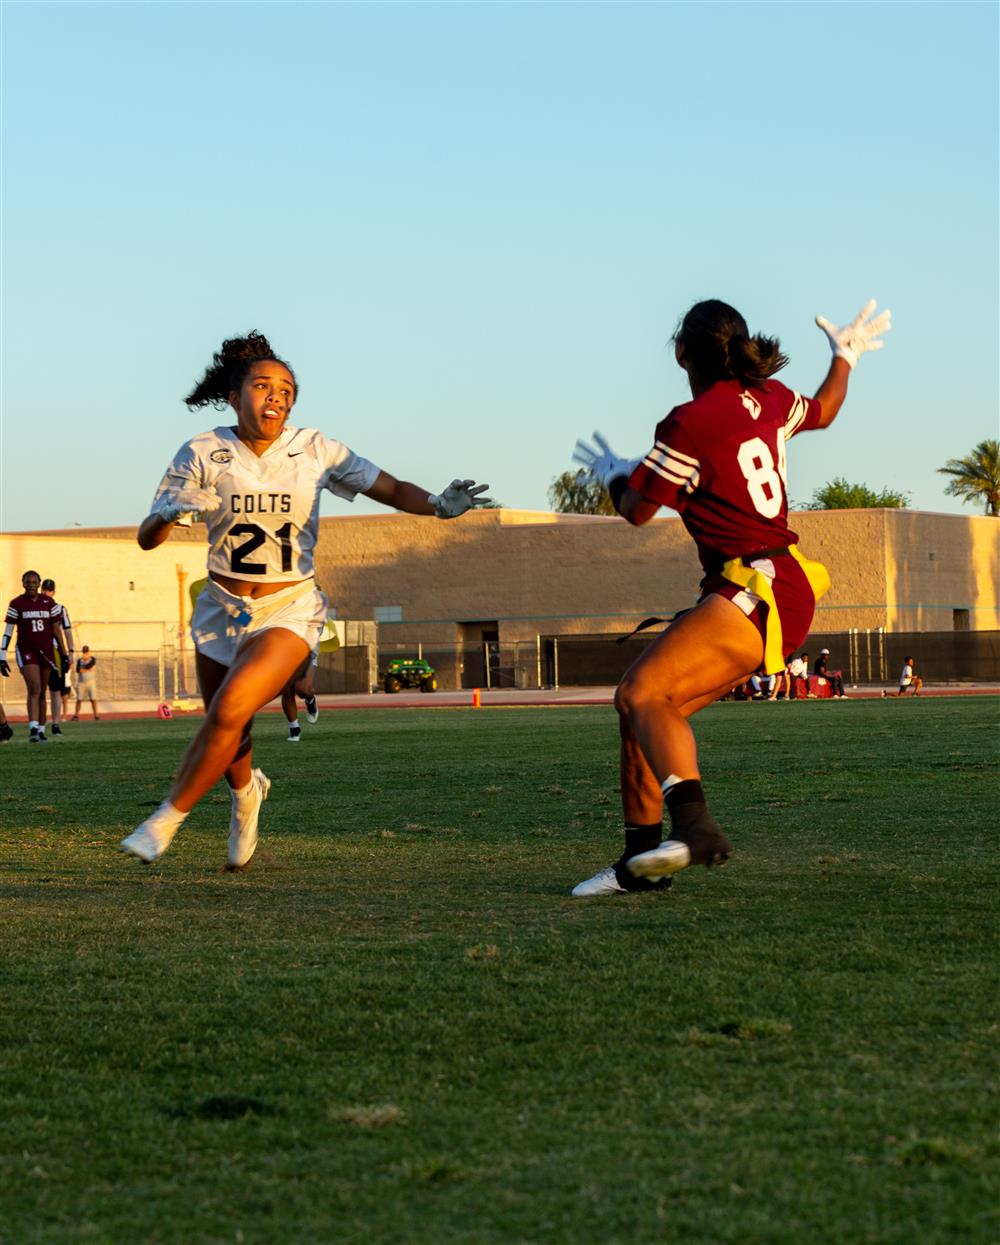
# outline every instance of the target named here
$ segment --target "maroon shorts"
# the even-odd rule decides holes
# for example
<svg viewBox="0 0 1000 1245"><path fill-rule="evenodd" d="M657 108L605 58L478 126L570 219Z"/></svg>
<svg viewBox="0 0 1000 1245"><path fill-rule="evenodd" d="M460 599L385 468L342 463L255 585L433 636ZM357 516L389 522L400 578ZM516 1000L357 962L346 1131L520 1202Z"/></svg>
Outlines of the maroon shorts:
<svg viewBox="0 0 1000 1245"><path fill-rule="evenodd" d="M806 642L816 605L812 587L799 563L792 555L780 555L767 559L758 559L754 561L771 561L775 573L771 585L781 621L783 656L786 660ZM747 590L718 574L708 576L702 581L700 601L711 595L719 595L736 603L747 614L764 639L769 605L758 600L749 612L742 607L747 603Z"/></svg>
<svg viewBox="0 0 1000 1245"><path fill-rule="evenodd" d="M47 654L42 650L23 647L19 645L15 649L17 662L19 669L33 665L38 666L45 675L56 668L52 654Z"/></svg>

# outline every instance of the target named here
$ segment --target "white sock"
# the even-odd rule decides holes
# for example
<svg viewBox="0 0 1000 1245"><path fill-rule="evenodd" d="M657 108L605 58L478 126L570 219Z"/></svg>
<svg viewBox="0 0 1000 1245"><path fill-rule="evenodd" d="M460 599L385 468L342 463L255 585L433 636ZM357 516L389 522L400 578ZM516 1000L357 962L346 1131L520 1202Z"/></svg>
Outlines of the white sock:
<svg viewBox="0 0 1000 1245"><path fill-rule="evenodd" d="M167 799L145 820L150 823L158 830L176 831L186 818L188 813L179 810Z"/></svg>
<svg viewBox="0 0 1000 1245"><path fill-rule="evenodd" d="M38 720L31 720L29 723L29 731L38 731Z"/></svg>
<svg viewBox="0 0 1000 1245"><path fill-rule="evenodd" d="M243 789L230 788L233 807L237 807L249 800L256 790L256 778L252 775L249 783Z"/></svg>
<svg viewBox="0 0 1000 1245"><path fill-rule="evenodd" d="M683 781L677 774L670 773L660 786L664 796L666 796L669 790L674 786Z"/></svg>

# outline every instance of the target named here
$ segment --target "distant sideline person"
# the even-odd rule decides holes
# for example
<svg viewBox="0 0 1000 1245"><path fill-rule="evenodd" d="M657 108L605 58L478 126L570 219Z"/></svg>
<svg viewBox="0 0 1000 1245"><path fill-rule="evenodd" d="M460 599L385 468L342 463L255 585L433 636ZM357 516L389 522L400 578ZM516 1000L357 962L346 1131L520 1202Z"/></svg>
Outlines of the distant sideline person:
<svg viewBox="0 0 1000 1245"><path fill-rule="evenodd" d="M167 799L119 846L146 862L161 856L198 800L225 774L232 798L227 869L246 868L257 846L259 811L271 782L252 762L252 716L280 692L318 644L327 615L327 599L315 585L313 553L318 534L320 501L324 489L350 502L359 492L404 513L452 520L476 506L488 486L456 478L439 494L397 479L318 430L293 426L287 421L299 392L295 374L259 333L225 340L199 383L183 401L192 409L209 405L233 411L236 422L195 436L179 449L157 489L150 515L140 525L137 542L148 551L167 541L175 525L201 516L208 527L208 582L200 594L191 619L200 689L207 710L202 725L183 757Z"/></svg>
<svg viewBox="0 0 1000 1245"><path fill-rule="evenodd" d="M84 699L89 699L94 720L99 720L97 697L97 682L96 659L92 654L88 645L83 645L81 655L76 662L76 700L75 709L72 720L79 720L80 707Z"/></svg>
<svg viewBox="0 0 1000 1245"><path fill-rule="evenodd" d="M615 694L621 734L621 781L625 843L620 858L572 890L579 897L663 888L674 873L692 864L719 865L731 855L730 843L707 809L689 717L762 667L765 674L778 673L807 636L817 599L830 585L825 568L802 557L787 521L786 442L799 431L829 427L844 402L851 371L862 352L881 347L880 337L891 325L888 311L872 319L874 300L844 329L817 317L834 353L829 370L814 398L803 397L771 378L788 362L776 338L750 334L745 319L727 303L710 300L691 307L674 336L676 361L686 372L693 400L673 409L657 427L654 446L638 464L618 457L597 433L594 448L579 442L576 456L609 491L616 510L632 525L646 524L663 504L677 510L696 543L705 574L698 605L675 620L626 672ZM668 839L661 843L664 802L671 820Z"/></svg>
<svg viewBox="0 0 1000 1245"><path fill-rule="evenodd" d="M827 680L831 687L831 694L833 698L842 699L847 698L844 688L842 673L840 669L831 671L828 667L829 649L820 649L820 653L815 662L813 671L814 677Z"/></svg>
<svg viewBox="0 0 1000 1245"><path fill-rule="evenodd" d="M48 689L51 705L52 736L58 738L63 736L61 725L65 700L70 694L70 675L74 659L74 649L70 618L65 605L59 605L61 624L66 643L67 660L63 661L56 651L56 667L51 671L48 681ZM54 579L46 578L41 585L42 591L54 597L56 586ZM45 697L43 688L40 722L45 723Z"/></svg>
<svg viewBox="0 0 1000 1245"><path fill-rule="evenodd" d="M906 656L895 695L902 698L909 689L913 696L918 696L923 685L923 679L916 673L912 656ZM885 697L887 694L884 689L881 696Z"/></svg>

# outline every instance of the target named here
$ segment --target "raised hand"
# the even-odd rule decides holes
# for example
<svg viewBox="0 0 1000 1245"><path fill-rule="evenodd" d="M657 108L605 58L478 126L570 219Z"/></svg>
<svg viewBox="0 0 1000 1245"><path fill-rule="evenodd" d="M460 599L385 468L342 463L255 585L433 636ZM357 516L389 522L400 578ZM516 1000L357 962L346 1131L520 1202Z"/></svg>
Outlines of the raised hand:
<svg viewBox="0 0 1000 1245"><path fill-rule="evenodd" d="M834 355L844 359L852 369L863 352L882 349L884 342L879 338L891 329L891 311L887 309L872 317L878 302L871 298L849 325L839 328L820 315L815 316L816 323L827 336Z"/></svg>
<svg viewBox="0 0 1000 1245"><path fill-rule="evenodd" d="M593 435L594 446L578 439L572 458L586 469L591 476L607 487L613 479L622 476L629 478L640 459L628 460L615 455L608 443L601 434L595 431Z"/></svg>

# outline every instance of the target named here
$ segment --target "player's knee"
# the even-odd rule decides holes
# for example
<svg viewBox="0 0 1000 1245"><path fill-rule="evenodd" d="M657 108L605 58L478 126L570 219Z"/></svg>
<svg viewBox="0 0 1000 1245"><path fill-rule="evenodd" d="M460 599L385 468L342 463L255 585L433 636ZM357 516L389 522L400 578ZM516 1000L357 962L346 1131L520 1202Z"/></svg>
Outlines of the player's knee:
<svg viewBox="0 0 1000 1245"><path fill-rule="evenodd" d="M622 718L627 719L653 703L661 703L667 698L662 690L652 688L644 680L625 677L616 690L614 701L616 710Z"/></svg>

